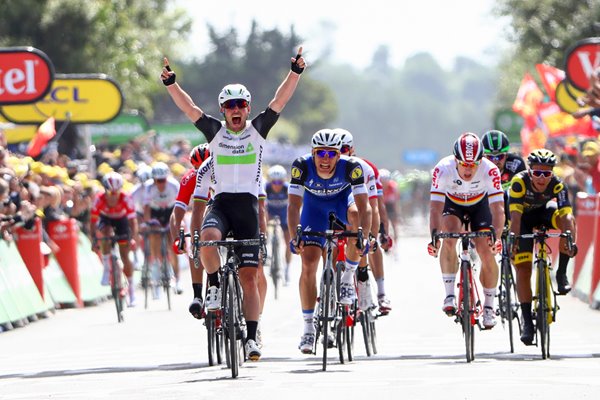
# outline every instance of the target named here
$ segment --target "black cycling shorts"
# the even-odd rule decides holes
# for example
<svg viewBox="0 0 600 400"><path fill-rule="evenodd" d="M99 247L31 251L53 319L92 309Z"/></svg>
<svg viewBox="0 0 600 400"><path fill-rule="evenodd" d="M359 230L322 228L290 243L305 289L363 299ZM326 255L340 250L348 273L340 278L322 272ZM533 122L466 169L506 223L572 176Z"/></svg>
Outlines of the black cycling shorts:
<svg viewBox="0 0 600 400"><path fill-rule="evenodd" d="M162 227L167 227L169 224L170 217L174 208L175 207L169 207L167 208L163 208L157 209L151 208L151 219L155 219L159 222Z"/></svg>
<svg viewBox="0 0 600 400"><path fill-rule="evenodd" d="M231 230L234 239L257 239L259 235L258 208L258 201L256 197L249 193L221 193L215 197L204 218L201 230L208 228L217 228L221 233L223 240ZM245 246L236 248L236 253L240 261L240 267L258 267L259 253L259 245L254 246Z"/></svg>
<svg viewBox="0 0 600 400"><path fill-rule="evenodd" d="M542 207L528 211L522 214L520 232L522 234L529 234L533 232L533 229L543 226L549 229L558 229L557 220L559 214L556 201L552 200L547 202L545 207ZM519 239L519 253L529 253L533 251L533 239Z"/></svg>
<svg viewBox="0 0 600 400"><path fill-rule="evenodd" d="M98 230L103 230L104 227L109 226L113 227L114 235L120 238L124 238L119 240L119 242L126 242L129 240L130 236L129 222L127 217L123 217L118 219L115 219L100 215L99 221L97 227Z"/></svg>
<svg viewBox="0 0 600 400"><path fill-rule="evenodd" d="M466 228L473 232L482 230L489 229L492 224L492 218L487 195L482 200L475 204L468 206L464 206L458 205L446 197L442 215L453 215L459 218Z"/></svg>

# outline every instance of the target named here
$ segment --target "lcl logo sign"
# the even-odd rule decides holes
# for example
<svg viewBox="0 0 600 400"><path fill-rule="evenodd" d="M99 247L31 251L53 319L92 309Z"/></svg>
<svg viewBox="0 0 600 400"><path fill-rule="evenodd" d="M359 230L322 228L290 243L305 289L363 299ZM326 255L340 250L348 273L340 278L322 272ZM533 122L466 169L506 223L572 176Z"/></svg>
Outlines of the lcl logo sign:
<svg viewBox="0 0 600 400"><path fill-rule="evenodd" d="M39 50L32 47L16 47L14 48L0 48L0 105L21 104L33 103L41 99L47 94L51 87L54 77L54 67L47 55Z"/></svg>

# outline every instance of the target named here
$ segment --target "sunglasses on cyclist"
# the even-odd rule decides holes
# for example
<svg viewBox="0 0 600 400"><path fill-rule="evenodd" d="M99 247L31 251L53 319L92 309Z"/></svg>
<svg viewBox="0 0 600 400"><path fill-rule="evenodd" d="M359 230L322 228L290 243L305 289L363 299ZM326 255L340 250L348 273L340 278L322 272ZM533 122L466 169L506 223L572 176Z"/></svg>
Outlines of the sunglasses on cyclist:
<svg viewBox="0 0 600 400"><path fill-rule="evenodd" d="M489 154L485 156L487 157L486 158L493 162L501 161L501 160L505 159L507 155L505 154L501 154L495 155Z"/></svg>
<svg viewBox="0 0 600 400"><path fill-rule="evenodd" d="M547 178L552 176L553 175L553 171L551 170L532 170L530 171L533 177L542 177L542 176Z"/></svg>
<svg viewBox="0 0 600 400"><path fill-rule="evenodd" d="M232 99L227 101L222 104L222 107L226 109L232 109L236 107L241 109L244 108L248 107L249 104L247 100L243 99Z"/></svg>
<svg viewBox="0 0 600 400"><path fill-rule="evenodd" d="M283 185L284 181L283 183L283 180L273 180L270 182L274 185Z"/></svg>
<svg viewBox="0 0 600 400"><path fill-rule="evenodd" d="M472 168L479 165L481 162L482 161L469 162L465 162L460 160L456 160L458 165L468 168Z"/></svg>
<svg viewBox="0 0 600 400"><path fill-rule="evenodd" d="M340 153L336 150L327 150L319 149L321 150L316 150L316 155L321 158L325 158L326 154L330 159L333 158Z"/></svg>
<svg viewBox="0 0 600 400"><path fill-rule="evenodd" d="M164 183L168 180L166 179L162 178L164 179L156 179L155 182L158 183Z"/></svg>
<svg viewBox="0 0 600 400"><path fill-rule="evenodd" d="M341 147L341 154L346 154L350 152L350 146L349 146L346 145Z"/></svg>

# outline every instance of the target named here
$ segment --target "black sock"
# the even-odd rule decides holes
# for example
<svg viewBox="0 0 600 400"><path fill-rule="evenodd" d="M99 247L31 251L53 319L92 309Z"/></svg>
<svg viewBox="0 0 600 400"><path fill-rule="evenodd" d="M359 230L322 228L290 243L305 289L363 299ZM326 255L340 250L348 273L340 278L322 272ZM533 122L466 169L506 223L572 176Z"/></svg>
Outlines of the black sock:
<svg viewBox="0 0 600 400"><path fill-rule="evenodd" d="M557 271L557 274L560 274L565 275L566 273L567 266L570 259L570 257L566 254L561 252L559 255L559 263Z"/></svg>
<svg viewBox="0 0 600 400"><path fill-rule="evenodd" d="M219 273L217 270L216 272L207 274L209 283L209 286L213 286L220 287L219 278Z"/></svg>
<svg viewBox="0 0 600 400"><path fill-rule="evenodd" d="M521 303L520 306L521 307L523 320L530 322L532 322L532 318L531 309L532 305L529 301L529 303Z"/></svg>
<svg viewBox="0 0 600 400"><path fill-rule="evenodd" d="M202 287L203 287L202 283L192 283L193 290L194 294L194 297L197 298L202 299Z"/></svg>
<svg viewBox="0 0 600 400"><path fill-rule="evenodd" d="M256 340L256 334L258 325L258 321L246 321L247 329L247 340Z"/></svg>
<svg viewBox="0 0 600 400"><path fill-rule="evenodd" d="M359 266L357 269L357 280L361 282L365 282L369 279L368 272L368 265L364 266Z"/></svg>

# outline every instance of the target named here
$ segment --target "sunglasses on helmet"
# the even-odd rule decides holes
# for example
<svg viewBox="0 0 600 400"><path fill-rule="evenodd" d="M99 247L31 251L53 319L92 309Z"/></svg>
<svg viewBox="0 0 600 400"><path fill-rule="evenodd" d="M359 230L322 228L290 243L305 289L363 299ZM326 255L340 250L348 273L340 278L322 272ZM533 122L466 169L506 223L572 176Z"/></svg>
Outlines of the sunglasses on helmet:
<svg viewBox="0 0 600 400"><path fill-rule="evenodd" d="M542 177L542 176L547 178L552 176L553 175L553 171L551 170L530 170L532 176L537 177Z"/></svg>
<svg viewBox="0 0 600 400"><path fill-rule="evenodd" d="M346 145L345 145L341 147L341 154L346 154L350 152L350 146Z"/></svg>
<svg viewBox="0 0 600 400"><path fill-rule="evenodd" d="M340 153L336 150L328 150L318 149L320 150L316 150L316 155L321 158L325 158L326 154L329 158L334 158L335 156L339 154Z"/></svg>
<svg viewBox="0 0 600 400"><path fill-rule="evenodd" d="M243 99L230 99L232 100L228 100L222 104L222 107L226 109L232 109L236 107L241 109L244 108L248 107L249 104L247 100Z"/></svg>

